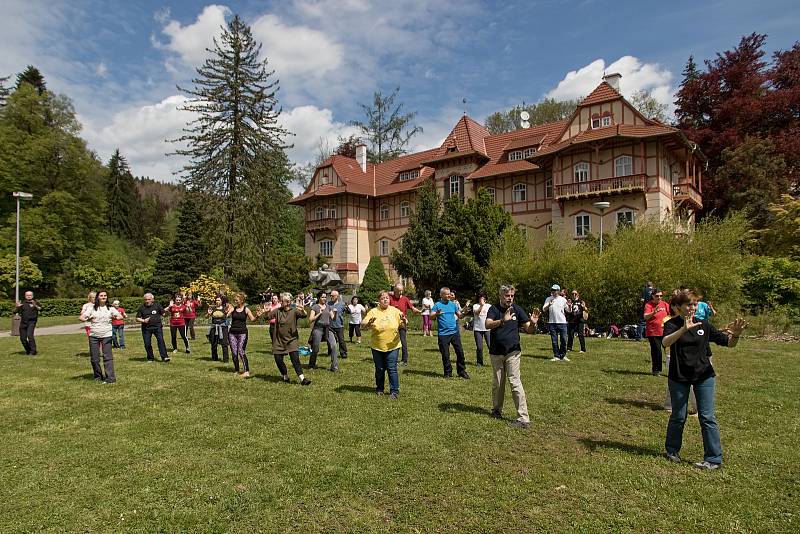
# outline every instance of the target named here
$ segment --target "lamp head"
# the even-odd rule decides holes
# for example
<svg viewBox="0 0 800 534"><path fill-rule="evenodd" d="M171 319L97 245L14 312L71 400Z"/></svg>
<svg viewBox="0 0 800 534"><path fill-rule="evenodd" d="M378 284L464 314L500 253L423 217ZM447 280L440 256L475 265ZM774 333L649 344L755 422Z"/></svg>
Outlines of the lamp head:
<svg viewBox="0 0 800 534"><path fill-rule="evenodd" d="M13 192L12 195L17 198L23 200L30 200L33 198L33 194L19 191L15 192Z"/></svg>

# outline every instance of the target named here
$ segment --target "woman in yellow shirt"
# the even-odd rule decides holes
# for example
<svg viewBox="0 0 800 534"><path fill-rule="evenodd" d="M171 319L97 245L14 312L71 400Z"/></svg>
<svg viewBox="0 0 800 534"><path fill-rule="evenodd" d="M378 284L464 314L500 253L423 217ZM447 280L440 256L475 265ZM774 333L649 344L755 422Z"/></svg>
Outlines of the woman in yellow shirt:
<svg viewBox="0 0 800 534"><path fill-rule="evenodd" d="M387 372L389 377L390 398L396 401L399 397L399 377L397 369L398 350L401 346L400 328L405 327L407 322L406 318L400 310L389 305L389 294L386 290L379 293L378 306L369 310L362 322L362 327L372 331L371 344L370 344L375 367L376 394L384 395L385 377Z"/></svg>

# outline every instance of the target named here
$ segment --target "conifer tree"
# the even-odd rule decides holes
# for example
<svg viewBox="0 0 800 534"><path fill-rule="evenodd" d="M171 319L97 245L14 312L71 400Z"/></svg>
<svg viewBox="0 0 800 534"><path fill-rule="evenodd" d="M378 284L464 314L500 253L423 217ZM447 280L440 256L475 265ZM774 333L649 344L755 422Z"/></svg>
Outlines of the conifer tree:
<svg viewBox="0 0 800 534"><path fill-rule="evenodd" d="M379 91L374 93L372 105L359 104L366 116L366 121L353 120L351 124L359 129L363 137L369 145L368 158L372 163L377 163L395 158L405 153L410 140L414 135L423 131L421 127L411 124L417 112L403 113L403 103L394 104L399 91L397 87L390 95L385 96Z"/></svg>
<svg viewBox="0 0 800 534"><path fill-rule="evenodd" d="M383 263L379 256L372 256L366 270L361 284L358 291L359 300L373 307L376 303L380 292L385 290L387 291L391 289L391 283L385 271Z"/></svg>
<svg viewBox="0 0 800 534"><path fill-rule="evenodd" d="M19 89L22 83L27 83L34 87L40 95L45 93L48 90L43 76L37 68L31 65L28 65L25 70L17 75L16 85L16 89Z"/></svg>
<svg viewBox="0 0 800 534"><path fill-rule="evenodd" d="M144 237L137 226L137 214L141 209L141 202L136 188L135 181L131 173L126 160L117 149L109 160L108 167L108 174L106 180L107 219L113 231L121 237L139 241L136 237Z"/></svg>

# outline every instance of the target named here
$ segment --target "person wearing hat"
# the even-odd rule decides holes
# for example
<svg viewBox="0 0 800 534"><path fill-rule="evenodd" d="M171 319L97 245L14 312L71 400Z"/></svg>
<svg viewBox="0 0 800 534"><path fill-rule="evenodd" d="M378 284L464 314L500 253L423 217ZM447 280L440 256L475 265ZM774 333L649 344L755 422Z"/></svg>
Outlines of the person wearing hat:
<svg viewBox="0 0 800 534"><path fill-rule="evenodd" d="M125 309L120 306L120 300L114 300L112 305L119 313L121 317L112 319L112 344L113 348L126 349L124 332L125 320L127 317Z"/></svg>
<svg viewBox="0 0 800 534"><path fill-rule="evenodd" d="M554 284L551 288L551 295L546 299L542 308L542 312L548 313L548 327L551 338L553 357L550 361L570 361L566 355L567 347L567 336L568 326L566 316L568 308L567 300L561 294L561 288L558 284Z"/></svg>

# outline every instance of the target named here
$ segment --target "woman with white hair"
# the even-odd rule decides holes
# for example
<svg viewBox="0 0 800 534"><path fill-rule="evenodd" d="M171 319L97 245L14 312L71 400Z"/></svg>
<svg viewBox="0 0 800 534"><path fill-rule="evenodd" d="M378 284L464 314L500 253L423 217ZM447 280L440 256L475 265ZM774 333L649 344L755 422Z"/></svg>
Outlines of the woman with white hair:
<svg viewBox="0 0 800 534"><path fill-rule="evenodd" d="M112 305L119 313L121 317L112 319L112 344L113 348L125 349L125 333L124 335L125 320L127 317L125 309L120 304L120 300L114 300Z"/></svg>
<svg viewBox="0 0 800 534"><path fill-rule="evenodd" d="M289 355L292 366L302 385L306 386L311 384L311 380L305 377L301 365L299 355L299 338L298 319L308 316L303 307L303 298L299 295L292 306L292 296L289 292L280 293L280 306L267 312L267 319L274 322L274 333L272 337L272 350L275 361L284 382L289 383L288 369L284 361L285 356Z"/></svg>

